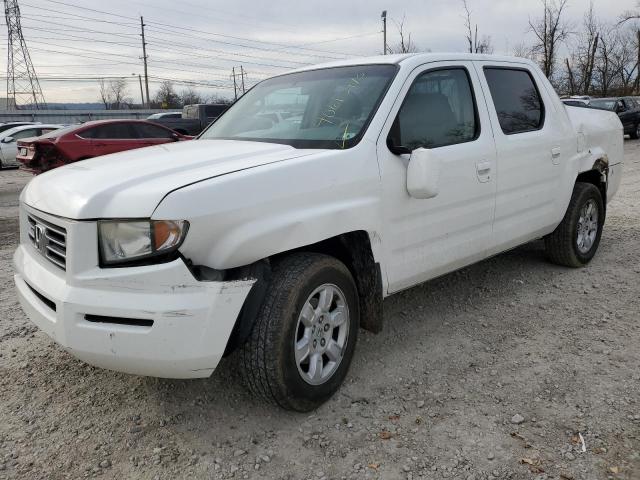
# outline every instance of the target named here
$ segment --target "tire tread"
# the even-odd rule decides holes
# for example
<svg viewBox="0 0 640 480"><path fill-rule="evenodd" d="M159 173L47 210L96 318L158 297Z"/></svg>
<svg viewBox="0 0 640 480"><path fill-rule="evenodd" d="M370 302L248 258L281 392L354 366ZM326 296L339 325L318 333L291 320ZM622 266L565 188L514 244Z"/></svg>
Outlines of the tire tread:
<svg viewBox="0 0 640 480"><path fill-rule="evenodd" d="M583 267L586 263L579 258L576 254L574 244L575 244L573 231L574 227L574 216L578 208L584 201L584 197L594 193L601 198L600 191L592 183L576 182L569 204L563 219L556 229L550 234L545 237L545 248L547 256L551 262L564 266L576 268ZM599 228L602 229L602 221Z"/></svg>
<svg viewBox="0 0 640 480"><path fill-rule="evenodd" d="M285 386L279 384L277 372L278 364L273 357L268 355L267 348L276 343L276 332L283 328L282 323L285 319L287 306L291 300L289 293L294 291L299 281L309 269L317 268L321 263L342 269L349 275L348 269L340 262L326 255L314 253L297 252L275 260L272 264L271 282L256 319L251 336L239 351L240 359L241 373L250 392L254 395L269 403L288 409L301 410L308 410L307 405L301 405L293 399L284 394L286 390Z"/></svg>

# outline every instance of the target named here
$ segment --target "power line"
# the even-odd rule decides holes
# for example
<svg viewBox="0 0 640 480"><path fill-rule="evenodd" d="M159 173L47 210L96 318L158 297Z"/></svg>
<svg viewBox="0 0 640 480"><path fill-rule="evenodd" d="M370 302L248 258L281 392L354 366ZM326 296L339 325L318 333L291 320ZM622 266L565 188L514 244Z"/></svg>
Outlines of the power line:
<svg viewBox="0 0 640 480"><path fill-rule="evenodd" d="M274 60L267 57L258 56L254 55L234 52L229 52L222 50L203 48L198 47L198 51L207 51L217 53L222 53L226 55L240 56L249 58L264 59ZM167 45L171 46L184 47L193 49L195 47L193 45L172 41L168 42L152 35L147 37L162 45ZM300 62L298 61L281 59L280 61L297 64L298 65L311 65L307 62Z"/></svg>
<svg viewBox="0 0 640 480"><path fill-rule="evenodd" d="M330 53L344 56L348 56L343 52L335 52L323 50L309 49L309 48L292 45L280 44L275 42L271 42L260 40L255 40L244 37L239 37L204 31L186 27L177 27L170 24L148 20L148 23L176 29L180 29L197 33L217 36L256 43L273 45L276 46L301 50L305 50L313 52ZM131 20L134 18L101 10L86 7L57 0L43 0L48 2L79 9L116 17ZM257 48L245 45L243 46L247 48ZM327 58L336 58L334 57L324 57Z"/></svg>

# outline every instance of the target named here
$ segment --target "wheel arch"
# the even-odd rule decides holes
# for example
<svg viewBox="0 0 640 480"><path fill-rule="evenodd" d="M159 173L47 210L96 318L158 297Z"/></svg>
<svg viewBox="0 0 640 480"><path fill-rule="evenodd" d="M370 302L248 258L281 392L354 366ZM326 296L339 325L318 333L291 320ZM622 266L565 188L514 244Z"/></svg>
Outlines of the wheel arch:
<svg viewBox="0 0 640 480"><path fill-rule="evenodd" d="M375 259L369 232L359 230L341 234L313 243L278 253L249 265L229 270L224 277L228 280L237 280L245 278L253 278L257 280L247 298L238 316L228 343L225 355L229 354L244 343L250 334L259 308L263 301L270 283L271 260L298 252L321 253L338 259L349 269L355 281L359 297L360 317L360 326L364 329L378 334L383 328L383 289L381 265Z"/></svg>
<svg viewBox="0 0 640 480"><path fill-rule="evenodd" d="M602 196L603 202L606 209L607 199L607 189L609 166L608 157L604 155L595 159L590 169L582 170L577 176L575 182L591 183L598 188Z"/></svg>

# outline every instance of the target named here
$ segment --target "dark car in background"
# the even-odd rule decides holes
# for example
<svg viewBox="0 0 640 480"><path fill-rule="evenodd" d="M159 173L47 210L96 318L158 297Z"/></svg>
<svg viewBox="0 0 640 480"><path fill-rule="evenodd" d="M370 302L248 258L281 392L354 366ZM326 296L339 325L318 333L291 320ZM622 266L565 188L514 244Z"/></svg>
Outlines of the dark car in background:
<svg viewBox="0 0 640 480"><path fill-rule="evenodd" d="M173 142L187 140L193 138L181 134L163 126L144 120L99 120L69 127L54 131L36 138L26 139L18 142L18 153L16 159L22 164L22 168L37 174L67 164L81 160L122 151Z"/></svg>
<svg viewBox="0 0 640 480"><path fill-rule="evenodd" d="M197 135L226 110L230 106L226 104L195 104L184 106L181 117L179 118L163 117L149 120L186 135Z"/></svg>
<svg viewBox="0 0 640 480"><path fill-rule="evenodd" d="M589 107L613 111L617 113L623 125L624 133L630 135L631 139L636 139L640 138L640 103L637 99L630 97L612 97L606 98L591 99L589 103Z"/></svg>

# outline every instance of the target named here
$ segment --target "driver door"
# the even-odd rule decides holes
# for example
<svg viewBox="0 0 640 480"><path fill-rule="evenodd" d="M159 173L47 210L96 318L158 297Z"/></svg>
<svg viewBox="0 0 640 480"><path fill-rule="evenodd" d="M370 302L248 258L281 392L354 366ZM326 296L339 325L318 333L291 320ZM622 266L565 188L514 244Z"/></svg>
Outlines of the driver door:
<svg viewBox="0 0 640 480"><path fill-rule="evenodd" d="M383 247L390 294L485 258L491 241L496 189L496 151L490 122L478 78L471 62L436 62L416 69L404 85L378 140L377 151L382 171L383 233ZM394 144L409 147L412 151L420 147L429 149L440 158L439 192L435 197L427 199L412 198L407 191L407 168L410 161L410 154L393 154L388 145L390 138Z"/></svg>

